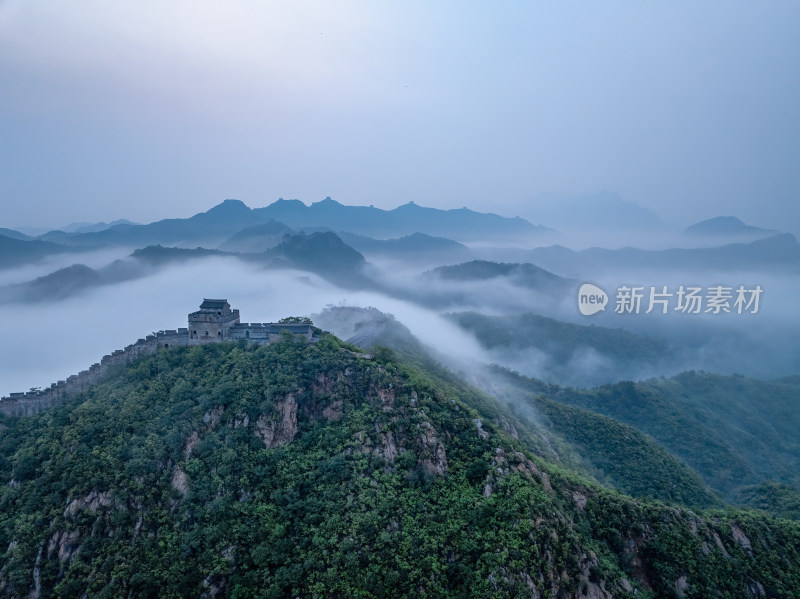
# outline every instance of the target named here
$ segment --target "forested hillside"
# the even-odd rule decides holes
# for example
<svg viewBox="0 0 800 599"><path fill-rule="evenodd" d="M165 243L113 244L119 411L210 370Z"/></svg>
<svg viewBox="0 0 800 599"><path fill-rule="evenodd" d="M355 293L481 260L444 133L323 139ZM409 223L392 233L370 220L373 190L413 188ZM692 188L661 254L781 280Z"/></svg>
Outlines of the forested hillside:
<svg viewBox="0 0 800 599"><path fill-rule="evenodd" d="M453 380L444 385L383 349L371 357L327 334L312 346L286 340L269 347L223 344L168 349L113 373L106 381L60 407L28 419L0 419L0 564L0 595L48 597L286 597L493 597L710 597L796 597L800 591L800 525L741 510L702 512L618 494L533 454L526 430L505 431L500 410L483 396Z"/></svg>

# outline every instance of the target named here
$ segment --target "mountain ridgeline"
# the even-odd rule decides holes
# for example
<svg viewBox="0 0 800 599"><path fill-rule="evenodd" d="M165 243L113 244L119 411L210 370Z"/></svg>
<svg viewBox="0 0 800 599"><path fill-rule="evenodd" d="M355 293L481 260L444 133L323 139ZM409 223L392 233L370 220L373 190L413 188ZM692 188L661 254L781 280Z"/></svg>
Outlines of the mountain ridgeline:
<svg viewBox="0 0 800 599"><path fill-rule="evenodd" d="M734 510L704 512L623 495L538 456L526 439L536 437L497 402L460 382L411 365L385 348L368 355L328 334L312 345L286 339L270 346L224 343L165 349L109 374L105 380L61 406L31 418L0 418L0 547L6 549L0 567L0 596L279 597L289 596L364 597L674 597L795 597L800 591L800 526L795 522Z"/></svg>
<svg viewBox="0 0 800 599"><path fill-rule="evenodd" d="M82 232L52 231L40 237L40 241L91 247L114 245L141 247L156 244L172 244L211 243L215 247L244 230L277 222L284 227L296 230L320 228L381 237L398 237L419 233L462 240L518 238L531 235L546 236L555 232L551 229L533 225L522 218L507 218L494 214L480 213L464 208L456 210L443 210L423 207L411 202L392 210L358 206L347 206L328 198L308 206L298 200L279 200L265 207L252 209L239 200L227 200L205 212L184 219L174 218L141 225L125 223L114 225L100 231ZM271 225L270 233L274 232L276 225Z"/></svg>

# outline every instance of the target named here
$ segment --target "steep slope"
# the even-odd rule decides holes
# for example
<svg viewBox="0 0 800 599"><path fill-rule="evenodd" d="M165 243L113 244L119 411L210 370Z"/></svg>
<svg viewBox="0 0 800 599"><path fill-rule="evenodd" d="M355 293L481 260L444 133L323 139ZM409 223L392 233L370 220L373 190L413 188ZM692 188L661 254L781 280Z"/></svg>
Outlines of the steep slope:
<svg viewBox="0 0 800 599"><path fill-rule="evenodd" d="M455 377L438 363L448 363L461 373L459 377L503 400L513 411L492 415L493 420L509 422L537 455L598 479L626 493L690 505L713 505L708 489L736 504L755 507L783 517L796 518L800 490L796 473L800 450L795 432L800 424L795 406L800 384L796 376L772 381L689 372L668 379L662 378L633 383L629 381L590 389L578 390L544 382L498 366L456 363L426 347L392 317L373 309L333 308L314 316L315 321L366 349L380 343L394 349L406 361L424 369L442 386Z"/></svg>
<svg viewBox="0 0 800 599"><path fill-rule="evenodd" d="M553 401L543 396L557 391L559 387L527 379L531 385L530 393L520 394L513 384L504 383L504 379L519 376L512 372L475 364L465 368L460 377L440 365L438 359L446 362L447 358L420 343L410 331L392 317L374 309L334 307L314 316L314 321L348 337L348 341L371 351L373 347L383 345L391 348L402 361L424 370L440 389L457 388L461 394L469 394L469 403L481 412L482 416L516 437L538 456L598 480L624 493L637 497L648 497L675 504L704 507L720 506L721 502L696 473L682 460L671 454L648 437L629 425L594 412ZM475 386L464 386L463 379L469 380ZM481 393L480 388L491 394Z"/></svg>
<svg viewBox="0 0 800 599"><path fill-rule="evenodd" d="M526 392L542 394L560 403L582 408L611 417L649 435L663 447L686 462L713 488L732 501L740 501L745 487L766 482L781 482L800 492L797 466L800 461L800 443L796 434L800 427L800 416L797 410L797 387L786 383L762 381L738 376L724 376L705 373L687 372L668 379L652 379L636 383L628 381L587 390L578 390L544 385L539 381L497 369L496 373L506 384Z"/></svg>
<svg viewBox="0 0 800 599"><path fill-rule="evenodd" d="M25 420L0 419L0 547L7 548L0 569L0 594L8 596L280 597L285 596L542 597L795 596L800 590L800 528L794 523L741 512L699 514L659 504L632 500L587 483L531 456L520 443L480 418L459 393L442 393L422 372L382 359L368 359L329 336L310 346L285 341L269 347L222 344L165 350L128 367L59 409Z"/></svg>

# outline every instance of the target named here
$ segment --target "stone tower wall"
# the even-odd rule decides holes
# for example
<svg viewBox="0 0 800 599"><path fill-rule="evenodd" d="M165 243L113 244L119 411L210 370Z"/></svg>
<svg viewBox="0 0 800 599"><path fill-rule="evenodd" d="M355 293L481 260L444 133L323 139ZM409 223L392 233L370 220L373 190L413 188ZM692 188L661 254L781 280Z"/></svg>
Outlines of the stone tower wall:
<svg viewBox="0 0 800 599"><path fill-rule="evenodd" d="M89 369L52 384L51 386L40 391L13 393L7 397L0 398L0 413L10 416L26 416L35 414L60 403L82 392L89 386L100 382L110 367L129 363L141 357L157 353L158 349L163 347L184 346L188 344L188 329L183 329L160 331L103 357L101 361L92 365Z"/></svg>
<svg viewBox="0 0 800 599"><path fill-rule="evenodd" d="M293 333L296 338L311 342L315 340L313 328L309 325L265 323L239 324L239 310L210 310L202 309L188 315L188 328L160 331L103 357L100 362L92 365L88 370L82 371L41 390L22 393L13 393L7 397L0 398L0 414L15 416L33 415L60 403L84 391L89 386L98 383L112 366L127 364L141 357L155 354L159 348L192 345L239 339L254 343L268 344L280 341L282 329Z"/></svg>

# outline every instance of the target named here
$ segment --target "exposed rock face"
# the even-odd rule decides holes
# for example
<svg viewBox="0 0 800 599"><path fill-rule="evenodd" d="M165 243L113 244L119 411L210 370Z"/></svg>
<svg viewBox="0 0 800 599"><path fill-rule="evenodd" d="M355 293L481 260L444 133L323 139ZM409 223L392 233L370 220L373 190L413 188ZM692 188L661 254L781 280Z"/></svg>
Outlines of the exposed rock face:
<svg viewBox="0 0 800 599"><path fill-rule="evenodd" d="M422 431L421 438L423 446L425 449L425 456L422 460L422 464L429 472L442 475L447 471L447 460L444 447L437 437L436 432L433 427L429 422L423 422L421 426Z"/></svg>
<svg viewBox="0 0 800 599"><path fill-rule="evenodd" d="M94 513L101 507L106 507L112 504L108 492L98 493L92 490L86 497L79 499L74 499L70 501L63 514L65 519L72 519L79 510L85 510Z"/></svg>
<svg viewBox="0 0 800 599"><path fill-rule="evenodd" d="M199 435L197 431L193 431L186 441L184 445L184 450L183 452L184 458L188 460L191 456L194 449L200 439Z"/></svg>
<svg viewBox="0 0 800 599"><path fill-rule="evenodd" d="M260 437L267 448L280 447L292 441L298 433L297 413L298 405L293 394L288 394L285 399L277 403L273 416L262 415L256 422L256 435Z"/></svg>
<svg viewBox="0 0 800 599"><path fill-rule="evenodd" d="M726 558L730 559L730 555L726 549L719 535L716 531L712 531L712 537L715 543L720 550Z"/></svg>
<svg viewBox="0 0 800 599"><path fill-rule="evenodd" d="M740 528L734 524L731 524L731 533L733 538L745 549L749 551L752 549L750 540Z"/></svg>
<svg viewBox="0 0 800 599"><path fill-rule="evenodd" d="M587 502L587 496L577 491L572 491L572 497L574 502L576 506L579 510L584 510L586 506Z"/></svg>
<svg viewBox="0 0 800 599"><path fill-rule="evenodd" d="M573 595L575 598L596 599L613 599L613 595L609 591L605 589L605 582L601 580L598 582L593 582L594 577L591 571L598 569L598 561L596 556L593 552L589 552L589 556L583 555L581 561L581 572L578 586L580 590Z"/></svg>
<svg viewBox="0 0 800 599"><path fill-rule="evenodd" d="M183 496L185 497L187 493L188 489L189 480L186 474L180 467L176 467L173 474L171 481L171 486Z"/></svg>
<svg viewBox="0 0 800 599"><path fill-rule="evenodd" d="M57 554L58 561L62 563L67 562L78 548L77 541L80 535L79 530L74 530L69 532L63 531L55 533L51 538L48 544L47 551L48 559Z"/></svg>
<svg viewBox="0 0 800 599"><path fill-rule="evenodd" d="M688 581L685 575L678 578L675 583L675 592L677 597L685 597L685 593L689 586Z"/></svg>
<svg viewBox="0 0 800 599"><path fill-rule="evenodd" d="M334 421L338 420L342 417L343 411L343 402L340 400L336 400L329 405L324 408L322 414L325 419L329 421Z"/></svg>
<svg viewBox="0 0 800 599"><path fill-rule="evenodd" d="M223 406L218 406L208 411L204 416L203 421L206 426L210 429L216 427L219 423L224 410Z"/></svg>
<svg viewBox="0 0 800 599"><path fill-rule="evenodd" d="M375 425L376 431L380 436L381 443L375 450L376 454L386 460L388 464L393 464L395 459L399 453L395 438L391 430L386 430L384 431L380 424L376 422Z"/></svg>
<svg viewBox="0 0 800 599"><path fill-rule="evenodd" d="M395 389L391 387L386 389L382 389L377 392L381 401L381 405L383 410L387 411L391 410L394 406L395 398Z"/></svg>
<svg viewBox="0 0 800 599"><path fill-rule="evenodd" d="M485 440L489 438L489 433L483 429L482 421L477 418L473 420L474 425L475 424L480 438Z"/></svg>
<svg viewBox="0 0 800 599"><path fill-rule="evenodd" d="M647 570L645 562L642 555L642 549L646 544L646 538L642 535L635 535L628 539L626 551L627 556L627 560L630 565L631 571L636 580L647 590L652 590L650 579Z"/></svg>

